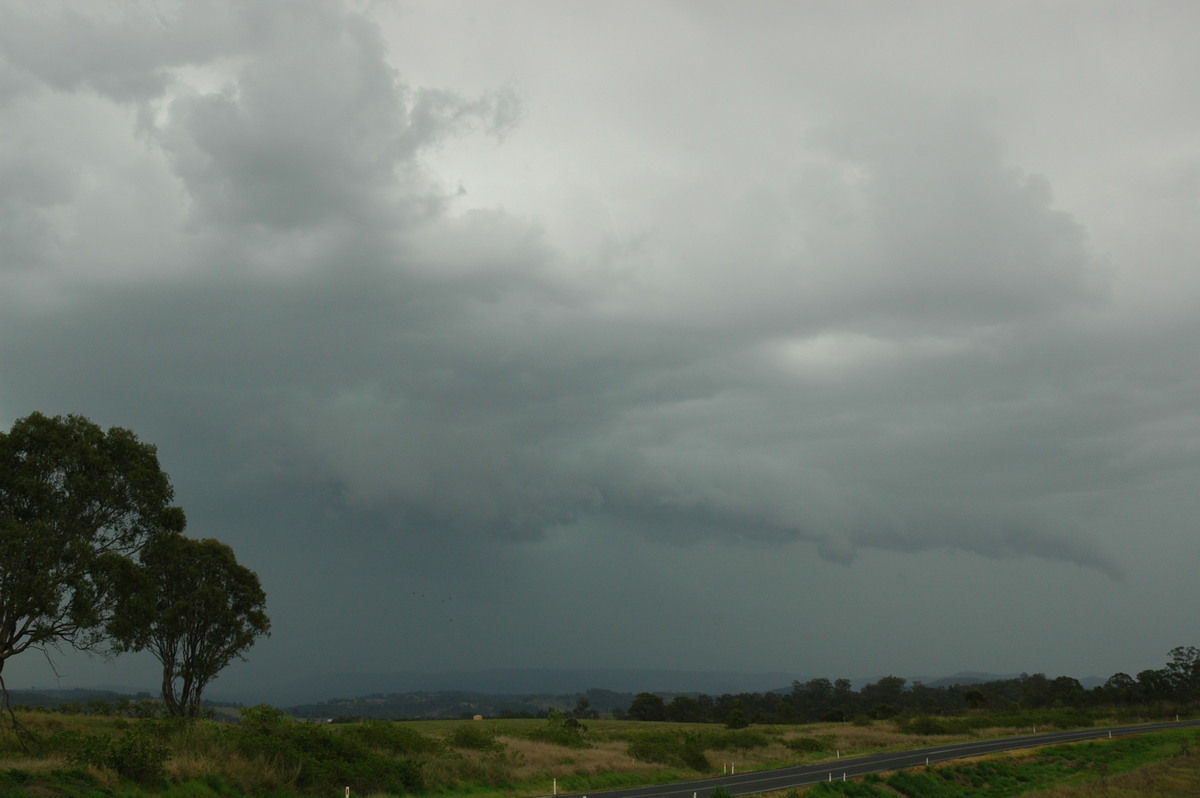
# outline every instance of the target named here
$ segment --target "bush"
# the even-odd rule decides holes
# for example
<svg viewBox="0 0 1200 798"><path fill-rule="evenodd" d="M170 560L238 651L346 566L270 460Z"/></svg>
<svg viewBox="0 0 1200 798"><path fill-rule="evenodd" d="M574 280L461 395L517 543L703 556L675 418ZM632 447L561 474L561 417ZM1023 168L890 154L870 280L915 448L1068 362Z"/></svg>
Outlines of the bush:
<svg viewBox="0 0 1200 798"><path fill-rule="evenodd" d="M261 704L242 709L240 722L243 728L261 731L277 728L291 722L291 718L285 713L269 705Z"/></svg>
<svg viewBox="0 0 1200 798"><path fill-rule="evenodd" d="M899 729L902 733L921 735L940 735L952 733L943 721L927 715L919 715L899 724Z"/></svg>
<svg viewBox="0 0 1200 798"><path fill-rule="evenodd" d="M330 784L356 785L358 792L410 792L420 790L424 782L420 764L410 759L396 759L383 754L354 734L335 733L325 726L309 723L298 723L272 707L258 706L244 711L242 726L230 730L235 749L244 757L263 761L295 774L294 786L304 789L327 789ZM373 729L366 734L377 739L389 733ZM399 731L392 741L402 740L405 734Z"/></svg>
<svg viewBox="0 0 1200 798"><path fill-rule="evenodd" d="M393 755L433 754L443 748L442 744L437 740L422 734L414 729L381 720L370 720L345 729L342 733L351 738L374 750Z"/></svg>
<svg viewBox="0 0 1200 798"><path fill-rule="evenodd" d="M698 771L709 770L709 763L705 754L703 742L699 734L681 731L669 731L667 732L647 732L633 736L628 745L627 752L631 757L640 761L679 766Z"/></svg>
<svg viewBox="0 0 1200 798"><path fill-rule="evenodd" d="M109 751L108 758L111 767L122 777L141 784L156 782L163 777L165 764L170 757L170 750L158 740L139 730L135 729L125 733L113 743Z"/></svg>
<svg viewBox="0 0 1200 798"><path fill-rule="evenodd" d="M559 711L552 711L547 718L547 723L541 728L532 731L526 736L531 739L571 748L586 748L590 746L585 737L588 728L575 718L569 717Z"/></svg>
<svg viewBox="0 0 1200 798"><path fill-rule="evenodd" d="M463 724L453 729L446 739L447 744L455 748L486 751L498 749L501 745L495 738L494 731L477 723Z"/></svg>
<svg viewBox="0 0 1200 798"><path fill-rule="evenodd" d="M141 784L152 783L163 779L165 763L170 758L170 751L166 746L142 729L132 729L115 739L69 732L56 736L51 746L66 752L69 761L82 765L112 770L122 778Z"/></svg>
<svg viewBox="0 0 1200 798"><path fill-rule="evenodd" d="M826 739L811 737L799 737L790 739L784 741L785 746L794 751L799 752L821 752L829 750L831 746L830 740Z"/></svg>

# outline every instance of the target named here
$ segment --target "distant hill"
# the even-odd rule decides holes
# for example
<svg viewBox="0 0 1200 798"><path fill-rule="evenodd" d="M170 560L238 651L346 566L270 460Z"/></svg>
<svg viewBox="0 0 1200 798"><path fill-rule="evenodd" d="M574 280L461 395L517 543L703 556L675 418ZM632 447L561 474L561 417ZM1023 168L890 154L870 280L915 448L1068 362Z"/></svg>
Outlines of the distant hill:
<svg viewBox="0 0 1200 798"><path fill-rule="evenodd" d="M1020 674L1013 674L1003 675L984 672L964 671L953 675L934 679L909 679L910 684L918 681L926 686L935 688L977 684L1001 680L1017 678Z"/></svg>
<svg viewBox="0 0 1200 798"><path fill-rule="evenodd" d="M784 673L749 673L725 671L689 671L658 669L585 669L514 668L454 672L330 673L277 684L255 691L225 691L215 684L210 692L216 697L248 704L269 703L278 706L291 706L358 697L411 693L463 692L497 696L559 695L584 693L591 689L625 692L707 693L711 695L789 689L796 676Z"/></svg>
<svg viewBox="0 0 1200 798"><path fill-rule="evenodd" d="M14 706L21 706L45 708L53 708L71 702L82 707L91 701L105 701L113 704L122 699L133 700L150 699L151 695L147 692L127 692L102 688L83 688L61 689L46 688L29 690L15 689L9 691L10 703Z"/></svg>
<svg viewBox="0 0 1200 798"><path fill-rule="evenodd" d="M395 719L408 718L436 719L469 718L476 715L488 717L515 717L544 715L553 710L571 711L581 697L586 698L590 709L601 714L626 710L636 697L633 692L618 692L593 688L585 692L564 694L499 695L457 691L447 691L379 694L349 699L334 699L322 702L288 707L287 711L295 717L315 719L362 718Z"/></svg>
<svg viewBox="0 0 1200 798"><path fill-rule="evenodd" d="M1003 675L984 672L964 671L950 676L933 679L910 678L908 683L920 682L926 686L935 688L959 685L967 685L1019 678L1021 674L1009 674ZM1104 684L1107 679L1098 677L1090 676L1077 679L1082 687L1089 689ZM1060 674L1046 674L1052 677Z"/></svg>
<svg viewBox="0 0 1200 798"><path fill-rule="evenodd" d="M472 714L496 715L506 712L536 712L545 707L566 708L557 705L568 700L573 707L574 696L586 693L628 695L630 700L620 699L624 709L639 691L668 695L704 693L716 697L724 694L790 692L794 681L805 682L811 678L780 672L693 671L658 669L589 669L511 668L448 672L331 673L290 681L281 681L256 689L225 689L219 681L205 693L206 703L254 705L264 703L280 707L295 707L372 699L412 694L442 694L461 703L492 707ZM33 706L55 706L64 702L85 703L93 699L112 700L122 697L137 699L158 695L139 688L105 686L67 690L47 688L11 691L12 703ZM1017 678L1016 674L1005 675L968 671L941 677L907 677L908 685L919 683L935 688ZM413 711L396 711L387 716L420 716L420 702L435 703L430 698L405 700ZM1085 677L1078 680L1086 690L1104 683L1104 678ZM855 691L887 674L876 677L851 679ZM599 712L612 711L607 707L595 706ZM372 714L346 711L332 714ZM329 715L327 706L318 714Z"/></svg>

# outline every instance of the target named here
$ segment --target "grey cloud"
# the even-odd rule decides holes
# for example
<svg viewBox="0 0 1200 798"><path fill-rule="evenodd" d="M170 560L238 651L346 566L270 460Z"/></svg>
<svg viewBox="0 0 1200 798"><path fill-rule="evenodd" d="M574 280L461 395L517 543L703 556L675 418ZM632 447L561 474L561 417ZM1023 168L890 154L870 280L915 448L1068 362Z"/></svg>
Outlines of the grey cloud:
<svg viewBox="0 0 1200 798"><path fill-rule="evenodd" d="M0 45L10 62L57 90L74 91L86 88L121 102L141 102L156 98L174 81L169 69L238 51L251 39L253 10L235 3L132 3L115 5L81 4L53 1L39 4L5 3L5 25L0 34Z"/></svg>
<svg viewBox="0 0 1200 798"><path fill-rule="evenodd" d="M820 136L843 174L842 202L819 216L810 230L814 259L819 259L826 284L814 283L814 293L828 303L839 326L887 332L938 331L1026 322L1070 307L1093 303L1104 297L1106 277L1087 248L1083 227L1067 213L1053 208L1049 181L1005 163L1002 142L984 124L980 111L966 104L928 102L908 91L861 110ZM827 181L810 198L809 207L830 202ZM803 184L796 192L808 200Z"/></svg>
<svg viewBox="0 0 1200 798"><path fill-rule="evenodd" d="M1109 292L1109 274L1092 250L1081 222L1055 205L1051 181L1013 165L987 115L966 102L933 101L910 89L844 110L804 142L812 149L795 169L778 169L770 182L760 180L731 193L702 169L654 203L645 226L623 244L608 244L602 274L620 276L620 285L595 284L597 308L656 327L677 326L694 334L720 334L722 348L781 338L804 341L826 334L857 334L885 342L940 337L974 346L978 338L1103 305Z"/></svg>
<svg viewBox="0 0 1200 798"><path fill-rule="evenodd" d="M0 47L40 89L10 102L74 102L54 92L85 92L130 127L108 185L127 182L141 203L116 204L110 232L77 199L97 172L28 142L0 144L0 235L7 236L0 307L0 406L10 418L32 410L82 413L132 427L158 446L196 526L233 535L279 574L285 596L305 591L285 578L293 558L371 574L382 597L403 579L506 573L517 584L548 562L619 540L666 559L774 561L779 552L804 552L809 576L833 562L868 572L884 553L967 553L982 558L1070 563L1116 580L1135 572L1115 555L1117 534L1095 520L1146 488L1175 487L1194 474L1195 320L1146 320L1122 305L1079 215L1055 203L1055 180L1022 170L997 122L976 106L897 87L892 100L859 91L835 109L824 97L811 113L829 121L800 155L712 150L672 171L653 164L604 162L636 174L637 213L627 225L597 221L597 251L556 248L540 220L459 197L431 164L461 136L520 140L537 121L506 88L472 95L418 87L372 23L337 3L237 5L186 44L153 44L146 21L72 21L54 34L22 22L45 41L99 35L98 49L56 66L2 37ZM136 44L123 68L103 41ZM115 242L124 242L127 272L113 267ZM714 119L713 141L742 124ZM161 200L160 216L139 212Z"/></svg>
<svg viewBox="0 0 1200 798"><path fill-rule="evenodd" d="M336 13L327 7L321 13L292 16L219 93L182 95L169 105L169 121L159 134L201 215L223 223L258 224L286 229L345 220L375 224L401 221L400 214L426 216L436 212L447 197L423 175L415 157L419 152L476 121L494 135L503 135L517 118L517 101L511 91L499 91L471 102L441 89L408 90L387 62L378 30L357 15Z"/></svg>
<svg viewBox="0 0 1200 798"><path fill-rule="evenodd" d="M59 240L53 219L55 209L74 197L79 176L45 151L32 151L32 147L22 147L20 151L11 142L0 144L0 183L6 187L0 198L0 245L5 253L0 270L27 269L43 264L56 250Z"/></svg>

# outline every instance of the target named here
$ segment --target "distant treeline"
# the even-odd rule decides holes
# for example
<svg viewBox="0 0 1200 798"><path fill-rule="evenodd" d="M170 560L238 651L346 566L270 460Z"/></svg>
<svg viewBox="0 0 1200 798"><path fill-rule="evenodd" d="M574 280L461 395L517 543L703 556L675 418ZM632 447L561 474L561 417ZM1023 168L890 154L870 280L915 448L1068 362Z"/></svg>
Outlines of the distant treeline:
<svg viewBox="0 0 1200 798"><path fill-rule="evenodd" d="M336 720L379 719L451 719L470 718L476 715L497 718L547 718L551 712L560 711L571 717L586 718L600 714L622 713L635 697L634 692L619 692L602 689L591 689L585 692L553 695L537 694L488 694L464 691L428 691L401 693L379 693L356 698L336 698L321 702L290 707L287 712L296 718Z"/></svg>
<svg viewBox="0 0 1200 798"><path fill-rule="evenodd" d="M9 690L9 699L12 709L22 711L34 711L53 710L62 714L79 714L136 718L152 718L164 716L168 712L161 699L152 697L149 692L141 691L135 694L125 694L107 690L76 688L70 689L36 690ZM239 708L240 704L212 701L205 699L201 703L205 710L204 715L212 715L214 709L220 707Z"/></svg>
<svg viewBox="0 0 1200 798"><path fill-rule="evenodd" d="M1200 697L1200 649L1191 646L1172 648L1166 667L1141 671L1135 678L1119 671L1104 683L1088 691L1075 678L1064 675L1051 679L1042 674L1023 674L1016 678L934 687L890 675L855 691L848 679L817 678L803 683L794 682L789 692L744 693L718 696L639 693L622 716L633 720L714 723L737 727L752 723L800 723L818 721L848 721L857 718L887 719L902 715L950 715L973 709L1010 709L1085 708L1103 706L1190 703Z"/></svg>
<svg viewBox="0 0 1200 798"><path fill-rule="evenodd" d="M325 720L469 718L475 715L497 718L545 718L555 711L582 720L605 716L638 720L739 725L892 718L919 715L955 715L968 710L1079 709L1157 705L1165 713L1200 699L1200 649L1190 646L1172 648L1165 667L1140 671L1135 677L1119 671L1094 688L1086 689L1074 677L1026 673L1014 678L932 686L890 675L855 690L850 680L818 678L792 684L790 690L714 695L699 693L651 692L634 693L598 689L559 695L496 695L451 691L381 694L290 707L288 711L294 717ZM105 691L79 690L15 691L10 692L14 707L55 708L65 712L150 718L163 713L162 702L145 693L129 696Z"/></svg>
<svg viewBox="0 0 1200 798"><path fill-rule="evenodd" d="M296 717L337 720L388 719L469 718L474 716L544 718L554 711L582 720L603 716L638 720L695 723L720 723L728 725L849 721L861 718L884 719L905 715L953 715L967 710L1064 709L1161 704L1163 709L1200 699L1200 648L1176 647L1164 668L1141 671L1134 677L1120 671L1090 690L1073 677L1026 673L1014 678L932 686L891 675L855 690L849 679L795 681L790 690L714 695L699 693L653 692L632 693L597 689L562 695L495 695L446 691L380 694L291 707L289 712Z"/></svg>

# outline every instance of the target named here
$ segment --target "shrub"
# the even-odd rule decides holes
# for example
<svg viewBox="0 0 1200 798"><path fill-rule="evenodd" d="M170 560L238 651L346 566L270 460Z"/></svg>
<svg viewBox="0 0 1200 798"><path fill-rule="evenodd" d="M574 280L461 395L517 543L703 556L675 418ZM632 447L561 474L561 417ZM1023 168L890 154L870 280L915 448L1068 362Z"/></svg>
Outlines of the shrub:
<svg viewBox="0 0 1200 798"><path fill-rule="evenodd" d="M820 752L829 750L831 745L829 740L815 737L800 737L784 740L784 744L790 749L797 752Z"/></svg>
<svg viewBox="0 0 1200 798"><path fill-rule="evenodd" d="M170 750L158 740L139 730L135 729L125 733L112 744L108 757L110 765L120 776L141 784L151 783L160 780L164 774L164 767L170 756Z"/></svg>
<svg viewBox="0 0 1200 798"><path fill-rule="evenodd" d="M437 740L422 734L414 729L382 720L370 720L343 730L344 734L372 749L393 755L433 754L442 748L442 744Z"/></svg>
<svg viewBox="0 0 1200 798"><path fill-rule="evenodd" d="M308 723L298 723L272 707L260 706L244 711L242 727L230 729L235 749L244 757L267 762L278 768L295 774L294 786L304 789L326 789L331 784L354 784L359 792L412 792L424 787L420 764L410 759L396 759L383 754L352 734L335 733L325 726ZM403 731L395 739L402 739Z"/></svg>
<svg viewBox="0 0 1200 798"><path fill-rule="evenodd" d="M547 718L547 723L541 728L531 731L527 736L531 739L571 748L586 748L590 746L585 737L588 728L575 718L569 717L559 711L552 711Z"/></svg>
<svg viewBox="0 0 1200 798"><path fill-rule="evenodd" d="M269 705L260 704L241 710L241 724L243 728L261 731L280 727L292 721L287 714Z"/></svg>
<svg viewBox="0 0 1200 798"><path fill-rule="evenodd" d="M494 731L477 723L463 724L452 730L446 739L447 744L455 748L486 751L498 749L501 745L495 738Z"/></svg>
<svg viewBox="0 0 1200 798"><path fill-rule="evenodd" d="M940 720L926 715L918 715L900 724L899 730L904 733L922 735L937 735L951 733L946 724Z"/></svg>
<svg viewBox="0 0 1200 798"><path fill-rule="evenodd" d="M115 771L120 777L141 784L153 783L162 779L166 762L171 754L167 747L144 730L133 729L114 739L74 732L68 732L55 736L51 746L65 752L69 761L77 764Z"/></svg>
<svg viewBox="0 0 1200 798"><path fill-rule="evenodd" d="M709 765L700 735L695 733L682 731L668 731L666 732L646 732L631 737L627 750L631 757L640 761L679 766L698 771L709 770Z"/></svg>

